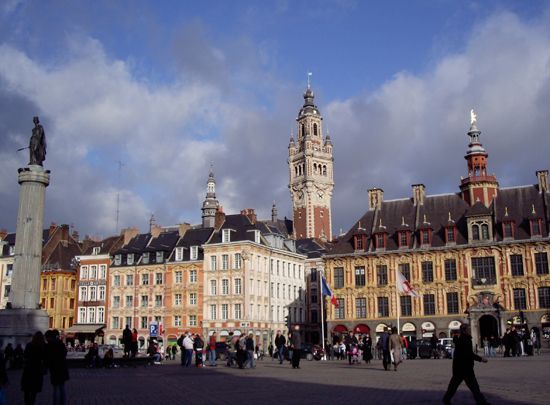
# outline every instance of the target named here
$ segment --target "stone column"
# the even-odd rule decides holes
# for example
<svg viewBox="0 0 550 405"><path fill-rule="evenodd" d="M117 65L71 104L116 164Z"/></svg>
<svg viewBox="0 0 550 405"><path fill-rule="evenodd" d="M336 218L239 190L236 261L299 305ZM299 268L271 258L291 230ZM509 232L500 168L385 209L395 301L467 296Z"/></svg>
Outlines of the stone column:
<svg viewBox="0 0 550 405"><path fill-rule="evenodd" d="M48 327L48 316L46 311L39 309L40 297L40 278L42 262L42 241L45 193L45 189L49 184L50 172L39 165L30 165L19 169L18 181L21 186L16 232L16 237L14 266L11 290L8 306L5 310L0 311L0 341L25 344L36 331L45 331Z"/></svg>

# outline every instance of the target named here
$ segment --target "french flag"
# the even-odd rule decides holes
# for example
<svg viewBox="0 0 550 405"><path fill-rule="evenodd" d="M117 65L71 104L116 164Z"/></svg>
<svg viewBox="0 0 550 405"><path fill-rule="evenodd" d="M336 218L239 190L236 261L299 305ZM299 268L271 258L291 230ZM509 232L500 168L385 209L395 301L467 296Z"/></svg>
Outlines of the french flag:
<svg viewBox="0 0 550 405"><path fill-rule="evenodd" d="M321 280L322 288L322 295L330 297L331 303L337 308L339 307L338 302L332 291L328 285L328 284L326 280L323 275Z"/></svg>

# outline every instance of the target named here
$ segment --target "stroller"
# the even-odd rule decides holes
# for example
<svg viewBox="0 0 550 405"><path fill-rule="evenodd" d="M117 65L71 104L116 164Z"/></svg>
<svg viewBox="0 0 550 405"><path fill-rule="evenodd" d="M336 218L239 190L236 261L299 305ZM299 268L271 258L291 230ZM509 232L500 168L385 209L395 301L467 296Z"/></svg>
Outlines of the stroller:
<svg viewBox="0 0 550 405"><path fill-rule="evenodd" d="M350 351L351 360L351 364L359 364L360 362L359 349L357 344L351 344Z"/></svg>

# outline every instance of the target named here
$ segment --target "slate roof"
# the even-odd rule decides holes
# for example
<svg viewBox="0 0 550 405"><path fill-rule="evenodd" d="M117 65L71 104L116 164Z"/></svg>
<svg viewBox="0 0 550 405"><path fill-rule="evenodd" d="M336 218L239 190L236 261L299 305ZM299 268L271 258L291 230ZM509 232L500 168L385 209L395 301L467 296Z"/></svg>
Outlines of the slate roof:
<svg viewBox="0 0 550 405"><path fill-rule="evenodd" d="M104 240L97 242L92 242L86 245L85 249L82 253L82 255L92 255L94 247L101 247L99 254L111 254L114 250L118 250L121 246L120 246L123 240L123 237L119 235L115 236L112 236L104 239Z"/></svg>
<svg viewBox="0 0 550 405"><path fill-rule="evenodd" d="M5 241L5 245L2 246L2 251L0 252L2 256L9 256L9 252L10 246L15 246L15 233L9 233L3 240L4 243Z"/></svg>
<svg viewBox="0 0 550 405"><path fill-rule="evenodd" d="M261 222L257 222L254 225L247 216L242 214L236 214L232 215L226 215L224 223L219 230L214 232L208 243L211 244L222 242L222 229L232 229L231 236L231 241L254 241L254 230L266 231L267 227ZM265 244L262 240L261 244Z"/></svg>
<svg viewBox="0 0 550 405"><path fill-rule="evenodd" d="M206 243L212 234L215 228L211 228L199 228L191 229L187 230L183 236L179 238L175 247L183 247L183 256L182 261L190 261L190 246L198 246L198 255L197 260L203 260L204 256L202 245ZM175 252L173 252L169 258L169 262L174 260Z"/></svg>
<svg viewBox="0 0 550 405"><path fill-rule="evenodd" d="M468 218L478 216L491 216L495 241L502 241L502 224L504 220L514 221L516 229L514 236L516 240L530 239L530 219L542 218L542 235L547 236L549 231L548 226L549 217L548 197L539 192L537 185L501 188L490 207L485 207L482 203L478 202L471 207L462 199L460 193L443 195L425 196L423 205L415 207L412 198L383 201L380 209L367 211L351 228L346 234L338 238L335 243L327 246L328 254L345 254L354 253L354 235L367 234L367 245L364 250L368 252L375 252L374 235L378 232L387 232L387 242L385 251L395 251L399 249L398 242L398 231L405 229L410 229L411 233L410 249L419 247L419 230L428 228L432 230L432 240L431 247L446 247L445 231L447 226L456 225L457 232L456 245L468 245L468 231L467 224Z"/></svg>
<svg viewBox="0 0 550 405"><path fill-rule="evenodd" d="M327 252L327 250L324 243L316 239L312 238L305 239L300 239L296 240L296 248L298 253L304 254L308 256L308 258L318 258Z"/></svg>
<svg viewBox="0 0 550 405"><path fill-rule="evenodd" d="M76 267L73 261L74 257L80 255L81 251L79 245L74 243L70 243L65 246L64 243L57 243L47 260L42 266L43 271L55 270L59 270L76 273Z"/></svg>

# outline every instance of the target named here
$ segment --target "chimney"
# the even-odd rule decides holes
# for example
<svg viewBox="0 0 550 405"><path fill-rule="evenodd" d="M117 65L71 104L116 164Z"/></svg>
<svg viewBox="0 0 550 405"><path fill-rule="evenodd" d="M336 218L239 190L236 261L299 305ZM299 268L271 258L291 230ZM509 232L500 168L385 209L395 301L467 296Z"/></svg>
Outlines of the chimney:
<svg viewBox="0 0 550 405"><path fill-rule="evenodd" d="M64 241L68 241L69 239L70 229L68 224L63 224L60 226L61 230L61 240Z"/></svg>
<svg viewBox="0 0 550 405"><path fill-rule="evenodd" d="M122 229L121 234L124 238L124 245L128 244L130 240L139 234L139 230L136 228L124 228L126 229Z"/></svg>
<svg viewBox="0 0 550 405"><path fill-rule="evenodd" d="M383 190L379 188L373 188L368 190L369 206L369 211L377 209L380 209L383 201Z"/></svg>
<svg viewBox="0 0 550 405"><path fill-rule="evenodd" d="M1 229L0 232L0 240L4 240L8 234L8 233L5 229Z"/></svg>
<svg viewBox="0 0 550 405"><path fill-rule="evenodd" d="M412 184L413 194L413 204L414 206L423 205L425 196L425 185L423 184L414 184L413 186Z"/></svg>
<svg viewBox="0 0 550 405"><path fill-rule="evenodd" d="M188 230L192 227L191 226L189 223L180 223L182 224L178 224L178 232L180 237L183 237L187 231Z"/></svg>
<svg viewBox="0 0 550 405"><path fill-rule="evenodd" d="M51 237L57 228L57 224L53 222L50 224L48 236L50 239Z"/></svg>
<svg viewBox="0 0 550 405"><path fill-rule="evenodd" d="M162 227L156 224L152 224L151 227L150 232L152 236L152 237L157 238L160 234L162 231Z"/></svg>
<svg viewBox="0 0 550 405"><path fill-rule="evenodd" d="M547 193L549 189L548 186L548 170L540 170L536 172L536 173L538 180L539 193Z"/></svg>
<svg viewBox="0 0 550 405"><path fill-rule="evenodd" d="M220 205L217 209L216 211L215 222L215 228L218 229L222 226L225 221L225 214L223 210L223 206Z"/></svg>
<svg viewBox="0 0 550 405"><path fill-rule="evenodd" d="M241 210L240 214L248 217L252 224L255 224L257 220L257 217L255 213L255 210L250 208L245 209Z"/></svg>
<svg viewBox="0 0 550 405"><path fill-rule="evenodd" d="M74 240L78 242L79 240L79 232L76 230L74 230L71 235Z"/></svg>

